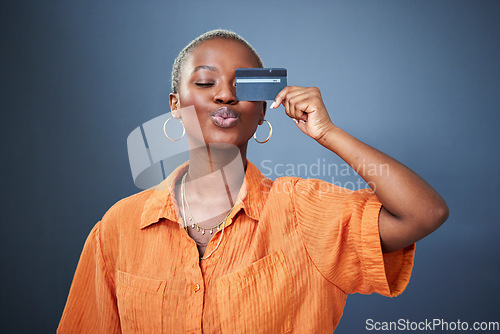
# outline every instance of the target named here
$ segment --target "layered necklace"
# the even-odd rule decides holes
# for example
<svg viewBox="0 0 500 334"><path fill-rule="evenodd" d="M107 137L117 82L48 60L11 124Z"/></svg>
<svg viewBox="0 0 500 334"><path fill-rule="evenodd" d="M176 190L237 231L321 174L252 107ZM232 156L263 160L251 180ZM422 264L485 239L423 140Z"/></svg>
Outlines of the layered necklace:
<svg viewBox="0 0 500 334"><path fill-rule="evenodd" d="M188 231L188 222L192 229L195 229L203 235L205 235L207 230L211 234L218 231L222 227L221 235L218 242L216 247L206 256L199 259L203 260L211 256L214 251L219 247L224 231L225 226L225 222L234 208L234 204L222 221L216 225L211 227L203 227L198 225L193 219L185 193L185 181L187 174L186 172L182 177L181 184L181 198L182 212L184 224L184 228ZM189 217L186 217L188 213Z"/></svg>

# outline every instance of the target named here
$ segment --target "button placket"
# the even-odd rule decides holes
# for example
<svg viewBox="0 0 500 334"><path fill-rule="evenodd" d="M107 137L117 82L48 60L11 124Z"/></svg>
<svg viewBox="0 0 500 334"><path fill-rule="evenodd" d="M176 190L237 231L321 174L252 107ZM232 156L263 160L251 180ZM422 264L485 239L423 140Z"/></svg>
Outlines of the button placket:
<svg viewBox="0 0 500 334"><path fill-rule="evenodd" d="M187 295L186 306L189 311L186 313L185 326L186 333L196 332L197 333L201 333L201 325L203 312L205 284L203 275L200 267L199 260L198 251L196 247L189 247L187 252L184 253L183 261L186 283L185 287Z"/></svg>

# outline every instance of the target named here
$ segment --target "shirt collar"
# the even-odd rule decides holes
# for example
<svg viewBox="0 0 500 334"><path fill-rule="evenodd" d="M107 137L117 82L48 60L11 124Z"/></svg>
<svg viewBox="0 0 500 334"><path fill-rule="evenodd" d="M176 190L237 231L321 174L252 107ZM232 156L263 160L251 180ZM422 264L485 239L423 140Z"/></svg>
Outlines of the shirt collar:
<svg viewBox="0 0 500 334"><path fill-rule="evenodd" d="M179 214L174 192L176 183L179 179L187 171L189 164L189 160L176 168L166 179L156 186L152 188L153 192L145 204L141 219L141 229L156 223L163 218L170 220L174 222L179 222ZM234 216L242 208L248 216L257 221L258 221L268 195L272 185L272 180L268 179L260 172L256 166L247 160L247 167L243 183L237 198L235 205L235 209L230 216Z"/></svg>

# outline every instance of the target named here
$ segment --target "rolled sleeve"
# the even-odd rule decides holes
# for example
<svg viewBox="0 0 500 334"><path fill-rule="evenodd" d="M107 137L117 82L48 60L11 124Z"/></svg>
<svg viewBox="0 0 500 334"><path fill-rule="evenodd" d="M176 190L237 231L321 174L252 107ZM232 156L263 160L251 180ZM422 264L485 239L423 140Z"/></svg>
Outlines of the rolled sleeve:
<svg viewBox="0 0 500 334"><path fill-rule="evenodd" d="M339 187L320 180L308 179L297 181L293 189L292 198L298 229L308 254L318 271L328 280L346 293L358 293L369 294L374 292L387 296L395 296L403 292L409 281L413 264L415 246L412 245L401 250L386 254L382 253L378 224L378 218L382 205L374 193L369 189L354 191Z"/></svg>
<svg viewBox="0 0 500 334"><path fill-rule="evenodd" d="M362 214L361 223L361 264L366 284L358 288L356 292L368 294L375 292L385 296L393 297L402 293L408 284L411 274L414 259L415 243L403 249L389 253L383 254L380 239L378 220L379 215L382 205L374 194L369 194L364 206L361 210Z"/></svg>

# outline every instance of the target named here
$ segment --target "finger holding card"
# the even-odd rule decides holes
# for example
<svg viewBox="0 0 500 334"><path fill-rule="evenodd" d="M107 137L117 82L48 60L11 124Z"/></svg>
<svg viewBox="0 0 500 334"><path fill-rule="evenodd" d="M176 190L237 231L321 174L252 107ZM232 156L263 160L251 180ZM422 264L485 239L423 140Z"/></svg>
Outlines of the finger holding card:
<svg viewBox="0 0 500 334"><path fill-rule="evenodd" d="M288 116L295 120L298 127L306 134L312 138L318 140L328 131L334 126L331 121L322 99L320 89L312 87L287 86L287 70L284 68L239 68L235 70L236 84L236 95L238 101L260 101L275 100L269 108L277 108L281 103L285 107L285 111Z"/></svg>
<svg viewBox="0 0 500 334"><path fill-rule="evenodd" d="M270 108L276 108L281 104L285 107L285 111L287 115L295 120L297 125L302 131L313 139L318 140L328 131L334 127L323 102L320 90L316 87L287 86L277 95Z"/></svg>

